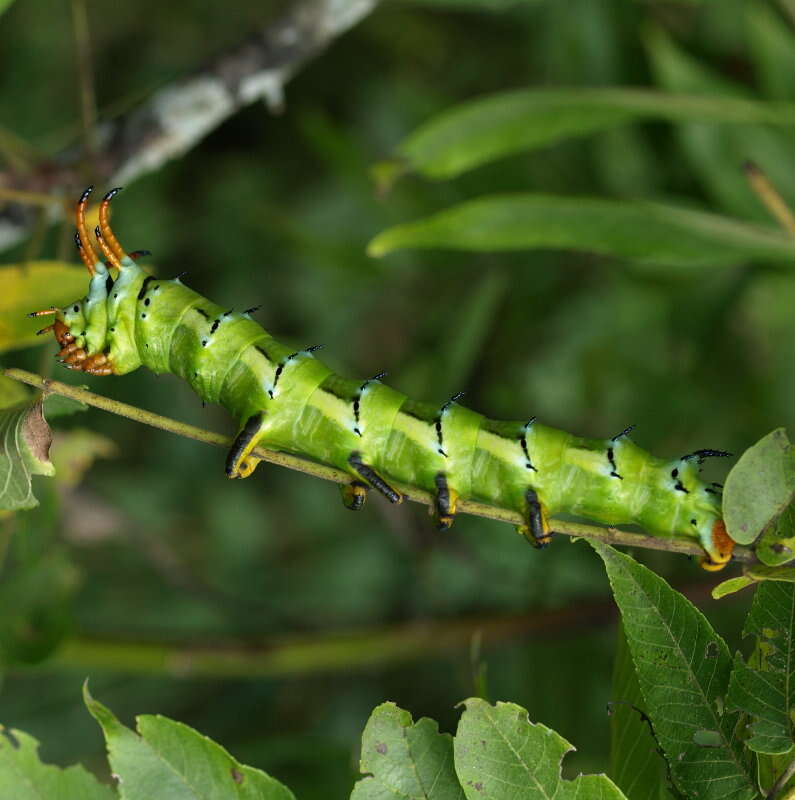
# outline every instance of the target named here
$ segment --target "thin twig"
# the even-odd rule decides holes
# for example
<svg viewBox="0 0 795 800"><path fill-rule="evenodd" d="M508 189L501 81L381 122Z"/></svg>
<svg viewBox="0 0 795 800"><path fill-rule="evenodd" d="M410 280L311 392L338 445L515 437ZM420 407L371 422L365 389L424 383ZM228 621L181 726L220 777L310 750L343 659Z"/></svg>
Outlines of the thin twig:
<svg viewBox="0 0 795 800"><path fill-rule="evenodd" d="M788 782L795 774L795 758L781 774L774 784L767 796L767 800L774 800L779 794ZM795 792L794 788L778 800L788 800Z"/></svg>
<svg viewBox="0 0 795 800"><path fill-rule="evenodd" d="M758 165L751 161L745 161L744 168L746 177L751 187L768 210L786 232L795 234L795 215L787 203L775 187L769 178Z"/></svg>
<svg viewBox="0 0 795 800"><path fill-rule="evenodd" d="M232 438L168 418L94 393L81 388L46 379L38 375L16 368L7 368L2 371L5 376L40 389L44 392L62 395L115 414L188 438L226 448L232 445ZM560 520L553 520L553 533L599 541L609 544L658 550L698 556L703 555L703 550L695 541L676 538L663 538L611 528ZM253 450L253 455L265 461L333 482L344 484L351 482L351 476L344 471L308 460L302 457L258 447ZM515 511L470 500L460 500L457 505L457 512L491 519L515 525L524 524L521 516ZM410 501L432 506L433 498L431 493L395 482L395 487ZM733 561L750 564L757 559L748 548L738 547L734 550Z"/></svg>
<svg viewBox="0 0 795 800"><path fill-rule="evenodd" d="M89 23L85 0L71 0L76 54L78 67L81 111L83 132L84 151L83 155L88 165L95 163L97 151L96 142L96 131L97 117L92 60L92 53Z"/></svg>

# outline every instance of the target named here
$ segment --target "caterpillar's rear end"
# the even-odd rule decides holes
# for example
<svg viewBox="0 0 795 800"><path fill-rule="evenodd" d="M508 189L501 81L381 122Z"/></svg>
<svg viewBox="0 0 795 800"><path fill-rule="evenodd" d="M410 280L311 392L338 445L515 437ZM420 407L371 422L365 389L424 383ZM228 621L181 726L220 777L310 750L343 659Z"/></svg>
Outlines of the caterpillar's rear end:
<svg viewBox="0 0 795 800"><path fill-rule="evenodd" d="M671 462L653 457L630 441L630 428L609 440L587 440L531 421L492 421L458 404L458 395L439 406L413 401L381 382L382 374L363 381L339 377L315 357L316 346L295 350L279 343L251 318L252 309L238 312L218 306L182 284L179 278L164 280L146 274L135 262L142 252L125 253L108 224L108 207L118 189L102 198L95 238L103 257L96 256L84 217L91 188L78 201L76 243L90 276L88 296L65 307L35 313L56 315L54 323L43 330L53 332L60 346L59 356L66 367L95 375L125 374L143 365L157 373L170 372L185 378L204 401L223 404L239 422L239 432L226 463L228 477L248 477L259 462L253 451L258 444L303 455L348 471L352 480L343 489L343 500L350 509L361 509L368 491L374 489L395 503L403 499L395 484L406 484L433 493L435 522L445 529L454 521L458 498L470 498L517 510L526 522L518 529L533 543L543 547L550 539L549 515L560 512L573 513L607 524L636 523L655 535L697 538L705 550L702 566L719 570L729 561L734 546L721 519L719 486L702 482L697 472L706 457L729 455L721 451L700 450Z"/></svg>

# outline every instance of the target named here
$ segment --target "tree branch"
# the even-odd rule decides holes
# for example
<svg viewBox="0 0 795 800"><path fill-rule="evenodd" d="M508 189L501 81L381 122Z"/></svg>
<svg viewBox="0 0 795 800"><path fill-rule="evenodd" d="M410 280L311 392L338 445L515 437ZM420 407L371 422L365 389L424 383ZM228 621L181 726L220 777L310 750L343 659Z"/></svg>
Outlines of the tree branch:
<svg viewBox="0 0 795 800"><path fill-rule="evenodd" d="M297 0L281 18L226 51L188 77L161 88L134 110L98 127L93 138L97 149L92 165L97 182L113 184L128 183L149 172L157 170L169 160L180 157L241 108L258 100L264 100L273 112L282 110L284 88L304 63L322 52L331 41L355 25L377 5L378 0ZM58 194L84 185L77 174L81 151L72 147L55 156L52 163L43 163L21 173L0 172L0 189L6 189L9 195L30 192L51 197L49 211L52 219L59 217L63 209ZM28 233L33 216L24 206L14 204L0 210L0 250L11 247Z"/></svg>
<svg viewBox="0 0 795 800"><path fill-rule="evenodd" d="M226 448L232 445L232 438L168 418L94 393L78 387L47 379L20 369L8 368L2 371L5 376L40 389L44 392L62 395L115 414L188 438ZM609 544L658 550L698 556L703 555L703 550L696 541L680 538L662 538L645 534L629 532L614 528L553 519L553 533L600 541ZM344 471L311 461L302 457L258 447L253 450L253 455L265 461L341 484L349 483L352 477ZM521 516L515 511L470 500L461 500L456 504L458 512L518 525L523 524ZM394 482L395 487L410 501L432 506L433 498L431 494L419 489ZM734 562L753 563L756 559L750 549L736 546L733 556Z"/></svg>

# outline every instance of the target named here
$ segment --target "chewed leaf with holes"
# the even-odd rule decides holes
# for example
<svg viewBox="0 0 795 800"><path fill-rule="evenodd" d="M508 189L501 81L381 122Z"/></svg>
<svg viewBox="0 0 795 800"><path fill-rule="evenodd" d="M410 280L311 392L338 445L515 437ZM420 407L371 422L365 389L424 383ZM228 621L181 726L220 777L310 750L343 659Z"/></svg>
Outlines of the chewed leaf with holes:
<svg viewBox="0 0 795 800"><path fill-rule="evenodd" d="M49 459L49 450L51 442L51 432L43 416L41 402L0 410L0 510L16 510L33 508L39 503L32 491L32 475L54 475L54 468Z"/></svg>
<svg viewBox="0 0 795 800"><path fill-rule="evenodd" d="M751 716L747 745L756 752L772 754L788 752L795 742L792 715L795 711L795 644L793 640L793 627L795 623L795 585L787 582L766 581L757 588L743 634L756 636L756 651L747 664L737 653L729 687L727 707L743 711Z"/></svg>
<svg viewBox="0 0 795 800"><path fill-rule="evenodd" d="M23 732L6 728L0 725L0 797L16 800L54 800L58 798L81 800L112 800L118 796L112 789L102 784L81 766L77 765L64 769L43 763L39 758L37 740Z"/></svg>
<svg viewBox="0 0 795 800"><path fill-rule="evenodd" d="M413 724L411 714L392 703L383 703L372 712L362 737L361 772L370 774L356 783L350 800L464 800L464 794L454 771L452 737L448 734L440 734L436 721L424 718Z"/></svg>
<svg viewBox="0 0 795 800"><path fill-rule="evenodd" d="M526 710L517 704L500 702L493 706L482 699L472 698L465 702L465 708L454 740L455 768L468 800L545 800L553 797L557 800L619 800L625 796L606 775L582 775L572 780L562 779L561 762L564 756L574 748L554 731L539 723L531 723Z"/></svg>
<svg viewBox="0 0 795 800"><path fill-rule="evenodd" d="M656 735L669 763L674 780L684 793L702 800L749 800L757 796L754 776L734 732L737 715L722 713L732 664L726 643L693 604L651 571L607 545L590 542L604 562L615 598L618 604L647 712L653 722Z"/></svg>
<svg viewBox="0 0 795 800"><path fill-rule="evenodd" d="M189 727L161 716L143 715L137 718L137 733L124 726L109 709L94 699L84 687L84 699L89 711L101 727L106 741L111 769L117 777L122 800L233 800L295 800L291 791L262 771L239 763L218 744Z"/></svg>

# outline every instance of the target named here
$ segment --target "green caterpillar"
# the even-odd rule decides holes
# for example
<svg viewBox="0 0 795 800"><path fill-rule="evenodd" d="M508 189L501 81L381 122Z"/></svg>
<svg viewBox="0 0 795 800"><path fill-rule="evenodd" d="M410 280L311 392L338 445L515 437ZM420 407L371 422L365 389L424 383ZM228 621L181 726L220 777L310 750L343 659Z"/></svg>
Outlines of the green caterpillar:
<svg viewBox="0 0 795 800"><path fill-rule="evenodd" d="M225 463L228 477L248 477L260 460L251 454L256 445L301 454L346 471L352 478L343 488L343 500L350 509L362 508L368 489L375 489L396 504L403 498L390 482L401 482L433 493L435 523L444 530L453 523L458 498L470 498L519 511L525 522L518 530L538 547L550 541L549 515L565 511L607 524L635 523L657 536L683 535L698 540L706 552L701 565L715 571L728 563L734 546L721 519L719 490L699 480L699 466L705 457L730 455L717 450L700 450L673 461L655 458L631 442L628 429L608 440L583 439L534 421L493 421L458 404L456 395L440 407L416 401L381 383L382 374L365 381L342 378L314 357L315 346L296 352L278 342L250 317L251 309L242 313L224 310L174 279L166 281L146 274L134 261L141 253L125 254L108 225L108 207L118 188L106 194L100 206L96 238L105 261L95 257L84 214L92 186L78 201L76 244L91 277L88 295L64 308L33 313L56 315L49 327L61 347L59 355L68 367L96 375L125 374L143 365L156 373L170 372L185 378L204 401L222 404L239 421L240 430ZM108 267L119 271L114 281Z"/></svg>

